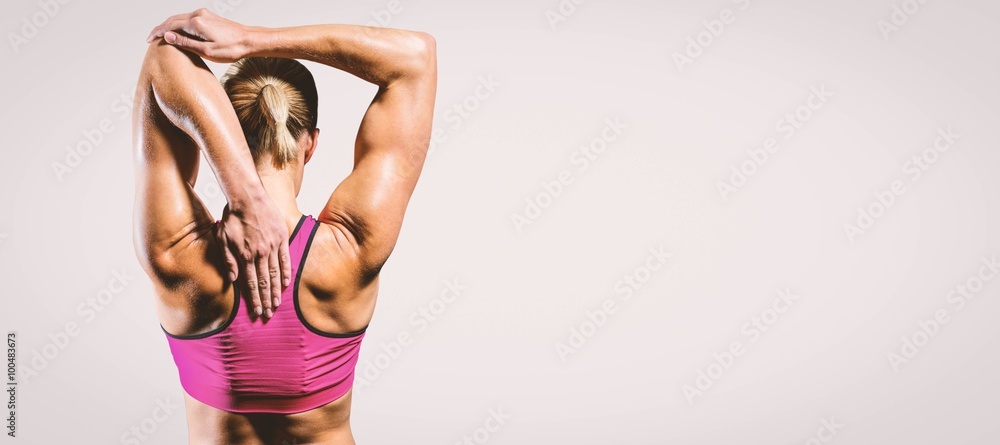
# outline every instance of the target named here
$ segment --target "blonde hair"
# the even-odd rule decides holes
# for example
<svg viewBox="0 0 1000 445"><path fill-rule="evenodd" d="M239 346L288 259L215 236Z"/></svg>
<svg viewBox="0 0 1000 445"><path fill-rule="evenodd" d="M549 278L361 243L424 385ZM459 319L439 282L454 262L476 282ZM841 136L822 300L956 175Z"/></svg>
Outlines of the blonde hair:
<svg viewBox="0 0 1000 445"><path fill-rule="evenodd" d="M291 59L267 57L251 57L239 60L230 66L222 80L224 88L235 110L255 162L259 161L269 154L275 167L280 169L297 158L298 148L297 140L304 132L316 129L317 96L314 79L309 71L298 61Z"/></svg>

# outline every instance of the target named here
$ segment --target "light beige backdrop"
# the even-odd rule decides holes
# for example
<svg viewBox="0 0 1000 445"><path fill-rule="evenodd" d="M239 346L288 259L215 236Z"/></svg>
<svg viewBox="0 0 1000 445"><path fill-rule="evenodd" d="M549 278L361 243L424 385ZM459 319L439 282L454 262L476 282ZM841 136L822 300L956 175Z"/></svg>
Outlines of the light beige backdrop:
<svg viewBox="0 0 1000 445"><path fill-rule="evenodd" d="M246 24L366 23L427 31L437 38L440 70L434 146L405 220L400 242L384 271L378 306L362 351L352 420L361 444L1000 444L1000 368L998 190L1000 4L984 0L941 1L637 0L267 2L246 0L160 2L19 0L0 5L3 160L0 164L0 330L17 332L19 358L18 437L0 443L175 444L185 441L182 390L153 310L151 288L134 257L131 238L132 182L129 106L148 30L169 15L206 7ZM320 84L322 143L307 172L300 204L307 213L317 213L329 193L349 171L353 138L375 87L332 69L309 63ZM216 213L225 204L210 171L204 168L197 188Z"/></svg>

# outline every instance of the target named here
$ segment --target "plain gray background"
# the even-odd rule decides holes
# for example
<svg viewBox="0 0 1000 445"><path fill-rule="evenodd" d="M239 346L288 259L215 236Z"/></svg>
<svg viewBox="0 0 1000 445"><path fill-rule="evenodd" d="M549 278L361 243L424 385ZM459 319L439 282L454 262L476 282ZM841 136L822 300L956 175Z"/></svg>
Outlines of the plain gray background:
<svg viewBox="0 0 1000 445"><path fill-rule="evenodd" d="M409 208L398 246L382 274L382 289L358 368L379 370L355 395L352 424L361 444L488 442L498 444L886 444L991 444L1000 442L999 282L981 262L1000 255L998 200L998 3L986 1L614 1L400 1L387 26L427 31L437 38L440 72L435 127L440 134ZM132 183L129 106L148 31L168 16L206 6L247 25L384 22L390 1L330 2L216 2L71 2L54 6L20 0L2 3L3 160L0 165L0 262L4 300L0 329L18 332L20 367L37 371L18 386L18 438L10 443L183 443L186 429L180 408L165 416L159 405L180 405L182 390L153 310L151 288L137 263L131 241ZM314 215L349 169L354 134L376 87L329 68L309 64L319 83L321 140L298 202ZM66 162L67 148L83 147L103 125L107 131L72 171L58 175L52 165ZM217 216L225 203L207 166L197 187ZM734 167L752 170L744 185L723 197L718 183L729 183ZM848 237L844 224L858 224L859 207L876 214L863 234ZM561 356L556 344L572 341L574 329L588 334L573 354ZM931 150L940 128L959 135L945 152ZM897 180L906 188L887 208L877 198ZM531 201L545 206L524 226L513 223ZM674 54L698 54L688 39L702 40L701 54L679 70ZM768 311L783 288L796 297L781 313ZM670 253L666 266L645 269L651 249ZM764 316L770 327L758 337L745 324ZM462 289L448 304L439 298L456 279ZM487 432L491 410L503 412L504 424ZM933 158L915 179L912 156ZM689 401L684 386L705 385L712 385ZM775 138L777 149L759 163L767 138ZM809 99L813 87L832 94L824 103ZM608 120L622 122L621 134L605 131ZM44 24L33 34L23 20ZM743 353L726 357L733 341ZM139 441L132 427L152 433Z"/></svg>

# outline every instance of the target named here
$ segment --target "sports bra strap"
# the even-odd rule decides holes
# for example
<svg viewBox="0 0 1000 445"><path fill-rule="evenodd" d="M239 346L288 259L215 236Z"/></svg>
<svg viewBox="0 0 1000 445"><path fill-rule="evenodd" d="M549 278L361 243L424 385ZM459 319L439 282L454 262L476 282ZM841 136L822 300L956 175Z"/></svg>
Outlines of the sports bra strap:
<svg viewBox="0 0 1000 445"><path fill-rule="evenodd" d="M315 229L319 223L310 215L303 215L293 232L289 244L289 252L292 263L292 275L294 284L294 278L298 276L300 266L310 243Z"/></svg>

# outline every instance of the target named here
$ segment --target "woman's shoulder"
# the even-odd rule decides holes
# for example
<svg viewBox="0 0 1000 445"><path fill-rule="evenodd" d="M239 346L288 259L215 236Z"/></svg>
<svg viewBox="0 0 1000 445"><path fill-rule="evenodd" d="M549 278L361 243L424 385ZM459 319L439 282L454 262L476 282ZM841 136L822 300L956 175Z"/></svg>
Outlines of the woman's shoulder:
<svg viewBox="0 0 1000 445"><path fill-rule="evenodd" d="M303 281L308 283L310 288L323 292L336 293L356 289L372 279L361 267L359 251L337 225L325 223L310 217L313 222L313 232L309 236L309 241L303 253L301 271Z"/></svg>

